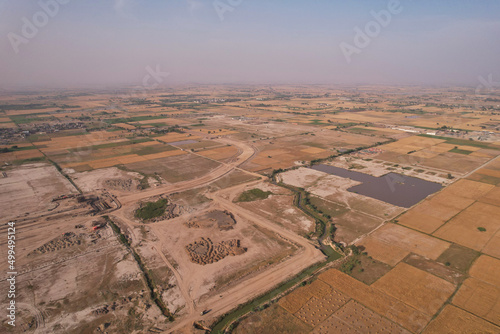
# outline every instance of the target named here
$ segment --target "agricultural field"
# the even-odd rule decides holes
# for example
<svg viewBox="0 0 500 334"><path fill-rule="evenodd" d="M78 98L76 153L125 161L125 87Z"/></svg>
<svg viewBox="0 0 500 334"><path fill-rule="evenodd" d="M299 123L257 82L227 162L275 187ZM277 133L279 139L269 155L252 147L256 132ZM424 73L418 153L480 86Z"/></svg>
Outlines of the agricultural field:
<svg viewBox="0 0 500 334"><path fill-rule="evenodd" d="M150 89L139 99L130 88L117 91L43 91L36 94L0 94L0 191L1 231L7 231L7 222L16 221L20 329L11 332L70 333L201 333L200 328L232 328L231 333L326 333L347 332L436 333L444 330L499 333L500 263L500 147L499 116L494 103L475 96L482 109L457 102L457 96L475 95L473 91L445 88L360 86L355 89L332 86L183 85ZM359 187L375 180L387 197L364 193ZM401 188L417 200L409 204L391 201ZM420 182L433 189L417 194ZM347 172L344 177L328 172L328 168ZM6 239L0 242L4 254ZM4 279L0 287L8 288ZM5 262L0 268L7 273Z"/></svg>

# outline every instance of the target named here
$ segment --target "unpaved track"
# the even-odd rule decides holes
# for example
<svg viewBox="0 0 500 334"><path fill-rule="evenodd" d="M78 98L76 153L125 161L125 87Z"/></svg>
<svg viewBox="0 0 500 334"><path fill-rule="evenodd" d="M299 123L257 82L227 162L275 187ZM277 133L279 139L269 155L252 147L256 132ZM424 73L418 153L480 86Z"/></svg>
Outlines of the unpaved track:
<svg viewBox="0 0 500 334"><path fill-rule="evenodd" d="M231 212L235 215L250 221L259 226L276 233L285 239L301 247L298 253L287 260L271 267L256 275L227 290L200 303L195 309L196 313L192 314L173 326L165 332L170 333L181 329L204 317L199 315L203 310L212 310L205 317L215 318L229 311L238 305L254 298L270 290L285 280L292 277L313 264L326 259L326 257L310 241L292 232L281 227L262 217L235 204L229 200L223 198L219 195L226 190L222 190L213 194L206 194L206 196L212 199L223 208ZM240 190L239 188L244 188L246 184L231 188L232 192Z"/></svg>
<svg viewBox="0 0 500 334"><path fill-rule="evenodd" d="M168 260L162 251L160 247L159 249L156 245L153 245L154 248L158 253L164 262L167 266L173 273L178 283L178 286L185 300L187 306L189 310L189 314L193 314L195 311L194 302L192 298L190 296L187 288L185 284L184 285L184 281L179 273L175 268Z"/></svg>
<svg viewBox="0 0 500 334"><path fill-rule="evenodd" d="M209 298L196 306L189 293L189 287L187 283L163 253L160 246L154 245L154 247L164 262L174 274L178 285L189 309L189 314L180 321L175 323L173 327L168 329L165 333L170 333L191 326L194 321L209 317L213 318L229 311L238 305L254 298L273 288L283 281L294 276L304 269L315 263L325 259L324 255L308 240L265 219L223 198L220 194L228 190L222 190L218 192L205 195L223 208L259 226L267 229L277 234L288 241L297 245L301 248L294 256L263 271L256 275L244 280L239 284L215 296ZM171 185L160 186L134 194L120 196L119 199L124 207L112 213L128 226L130 230L135 226L141 225L128 218L124 208L132 204L150 197L198 188L211 183L226 175L254 156L256 152L255 148L245 143L225 139L220 141L229 144L235 145L241 150L241 154L235 159L229 163L224 163L216 169L201 177ZM241 184L230 189L231 193L242 189L248 184ZM209 308L211 312L204 317L200 316L200 312ZM259 176L262 180L262 175L254 174Z"/></svg>
<svg viewBox="0 0 500 334"><path fill-rule="evenodd" d="M170 185L160 186L142 191L138 193L120 196L119 201L124 205L137 202L146 198L168 193L179 192L200 187L211 183L228 174L238 166L250 159L254 156L255 152L253 147L247 144L225 139L223 142L234 145L241 148L242 152L233 163L222 163L219 167L205 175L200 177Z"/></svg>

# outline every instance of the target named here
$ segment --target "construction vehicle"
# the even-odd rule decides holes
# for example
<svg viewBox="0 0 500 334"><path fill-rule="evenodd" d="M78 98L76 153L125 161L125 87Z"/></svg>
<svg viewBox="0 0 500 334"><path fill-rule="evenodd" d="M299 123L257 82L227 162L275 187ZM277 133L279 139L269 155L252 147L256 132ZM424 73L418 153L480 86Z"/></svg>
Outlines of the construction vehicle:
<svg viewBox="0 0 500 334"><path fill-rule="evenodd" d="M92 230L95 231L102 228L106 226L106 222L103 222L96 221L92 222Z"/></svg>

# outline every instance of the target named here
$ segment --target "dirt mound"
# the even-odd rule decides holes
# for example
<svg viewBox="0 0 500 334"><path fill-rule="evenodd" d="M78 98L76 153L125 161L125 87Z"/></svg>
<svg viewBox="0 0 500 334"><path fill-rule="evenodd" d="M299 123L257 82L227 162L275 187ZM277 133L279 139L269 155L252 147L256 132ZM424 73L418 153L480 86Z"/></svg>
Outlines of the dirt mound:
<svg viewBox="0 0 500 334"><path fill-rule="evenodd" d="M29 253L28 255L41 254L55 251L67 248L73 246L82 244L82 236L76 234L72 232L67 232L61 236L56 238L36 249Z"/></svg>
<svg viewBox="0 0 500 334"><path fill-rule="evenodd" d="M233 227L236 223L236 221L233 214L228 211L214 210L201 215L203 216L195 217L190 221L184 224L190 228L210 228L216 225L221 231L233 229Z"/></svg>
<svg viewBox="0 0 500 334"><path fill-rule="evenodd" d="M108 179L103 182L104 186L109 188L112 189L130 191L139 189L138 188L139 184L136 180L130 179Z"/></svg>
<svg viewBox="0 0 500 334"><path fill-rule="evenodd" d="M240 255L246 252L247 248L242 248L240 244L240 240L234 239L220 242L214 245L210 238L201 238L186 246L186 249L190 257L192 262L203 265L213 263L221 260L227 256L231 255L232 256Z"/></svg>

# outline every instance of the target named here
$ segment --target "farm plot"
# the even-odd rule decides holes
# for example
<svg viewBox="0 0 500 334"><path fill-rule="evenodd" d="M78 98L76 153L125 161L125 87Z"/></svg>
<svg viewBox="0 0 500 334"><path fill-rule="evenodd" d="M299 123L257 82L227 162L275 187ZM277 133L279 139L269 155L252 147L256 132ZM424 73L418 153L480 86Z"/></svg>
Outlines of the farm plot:
<svg viewBox="0 0 500 334"><path fill-rule="evenodd" d="M452 185L428 199L416 207L409 210L405 214L398 218L398 223L418 230L427 233L432 233L444 224L448 220L457 214L462 210L474 203L474 198L467 198L475 195L473 192L464 194L469 197L460 196L461 192L456 191L456 185Z"/></svg>
<svg viewBox="0 0 500 334"><path fill-rule="evenodd" d="M478 199L479 202L500 206L500 186L497 186Z"/></svg>
<svg viewBox="0 0 500 334"><path fill-rule="evenodd" d="M424 166L443 170L457 173L464 174L480 166L485 163L491 158L490 156L486 157L467 155L449 152L445 152L434 157L426 159L420 162L421 165Z"/></svg>
<svg viewBox="0 0 500 334"><path fill-rule="evenodd" d="M350 297L337 290L331 288L325 283L319 280L314 281L327 286L330 291L319 296L317 294L307 301L294 315L305 323L313 327L317 326L320 323L327 318L350 300Z"/></svg>
<svg viewBox="0 0 500 334"><path fill-rule="evenodd" d="M227 161L236 155L238 151L236 147L232 146L226 146L222 147L211 149L200 151L196 153L207 158L212 159L223 162Z"/></svg>
<svg viewBox="0 0 500 334"><path fill-rule="evenodd" d="M4 163L22 160L24 160L36 158L43 158L44 156L40 151L33 149L29 150L24 150L5 153L0 154L0 163Z"/></svg>
<svg viewBox="0 0 500 334"><path fill-rule="evenodd" d="M319 279L331 285L334 289L338 290L351 297L380 315L389 319L409 330L413 332L420 332L432 317L379 290L365 284L335 269L331 269L319 275Z"/></svg>
<svg viewBox="0 0 500 334"><path fill-rule="evenodd" d="M188 133L177 133L172 132L162 136L156 137L155 138L155 139L166 143L175 142L186 140L196 140L201 138L198 136L194 136Z"/></svg>
<svg viewBox="0 0 500 334"><path fill-rule="evenodd" d="M500 287L490 284L475 278L468 278L462 285L453 299L453 304L478 316L482 318L490 321L500 326Z"/></svg>
<svg viewBox="0 0 500 334"><path fill-rule="evenodd" d="M383 317L357 302L352 300L344 306L333 315L314 329L311 333L316 334L341 333L364 333L373 332L377 333L381 332L407 334L411 333L398 325Z"/></svg>
<svg viewBox="0 0 500 334"><path fill-rule="evenodd" d="M384 150L387 150L401 154L406 154L409 152L416 152L425 149L429 149L436 145L440 144L444 142L444 140L415 136L405 138L401 139L396 142L390 143L379 147Z"/></svg>
<svg viewBox="0 0 500 334"><path fill-rule="evenodd" d="M456 142L452 139L442 138L433 138L422 136L413 136L402 139L398 141L381 146L380 149L386 151L378 156L379 159L400 163L412 162L423 166L462 174L480 166L499 153L494 150L478 147L473 143L469 144L467 141L461 140ZM463 145L455 145L458 143ZM469 154L462 154L465 152Z"/></svg>
<svg viewBox="0 0 500 334"><path fill-rule="evenodd" d="M212 161L196 155L187 154L180 155L126 164L124 165L128 169L150 175L158 174L159 175L168 182L174 183L199 177L205 174L219 166L217 162Z"/></svg>
<svg viewBox="0 0 500 334"><path fill-rule="evenodd" d="M396 267L389 272L371 286L409 305L422 312L431 316L437 312L455 289L454 285L429 273L404 263L399 263Z"/></svg>
<svg viewBox="0 0 500 334"><path fill-rule="evenodd" d="M495 286L500 287L500 260L491 257L486 255L481 255L474 263L469 272L470 276L471 276L484 281L490 283Z"/></svg>
<svg viewBox="0 0 500 334"><path fill-rule="evenodd" d="M389 265L394 266L408 255L410 251L397 246L390 243L387 243L377 238L370 235L370 236L364 238L356 244L360 247L365 251L373 258Z"/></svg>
<svg viewBox="0 0 500 334"><path fill-rule="evenodd" d="M376 246L380 245L380 243L393 246L406 251L415 253L426 257L435 260L449 247L449 243L407 228L393 224L386 224L371 234L370 237L375 239L379 242L372 243ZM374 255L385 253L375 250L372 256L383 263L386 258L378 258ZM370 256L370 245L365 245L363 240L360 244L366 247L366 250ZM390 259L393 265L394 259ZM387 251L390 248L386 248Z"/></svg>
<svg viewBox="0 0 500 334"><path fill-rule="evenodd" d="M500 228L500 207L495 206L479 202L476 202L453 218L433 234L436 236L476 250L481 251Z"/></svg>
<svg viewBox="0 0 500 334"><path fill-rule="evenodd" d="M436 261L449 267L460 271L464 273L467 273L472 264L476 259L479 255L479 252L473 250L465 247L454 244L452 244L448 249L444 251Z"/></svg>
<svg viewBox="0 0 500 334"><path fill-rule="evenodd" d="M372 145L381 138L335 132L337 131L323 131L316 133L314 137L305 134L270 139L270 141L260 141L255 144L259 152L255 158L242 166L249 171L259 171L290 167L296 165L296 162L307 161L328 157L336 153L338 149L353 149L360 146L365 146Z"/></svg>
<svg viewBox="0 0 500 334"><path fill-rule="evenodd" d="M451 333L466 334L471 333L492 334L500 333L500 327L494 325L472 314L458 308L452 305L447 305L435 320L434 320L428 325L423 334L432 334Z"/></svg>
<svg viewBox="0 0 500 334"><path fill-rule="evenodd" d="M237 334L249 334L260 333L265 334L288 333L308 333L312 328L304 323L276 304L275 304L261 312L253 313L242 321L236 328L234 332Z"/></svg>
<svg viewBox="0 0 500 334"><path fill-rule="evenodd" d="M490 240L483 248L482 251L485 254L499 258L500 258L500 246L499 248L500 242L500 229Z"/></svg>

